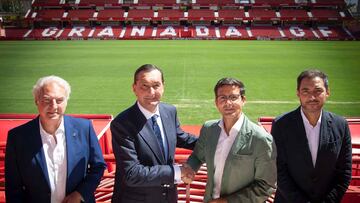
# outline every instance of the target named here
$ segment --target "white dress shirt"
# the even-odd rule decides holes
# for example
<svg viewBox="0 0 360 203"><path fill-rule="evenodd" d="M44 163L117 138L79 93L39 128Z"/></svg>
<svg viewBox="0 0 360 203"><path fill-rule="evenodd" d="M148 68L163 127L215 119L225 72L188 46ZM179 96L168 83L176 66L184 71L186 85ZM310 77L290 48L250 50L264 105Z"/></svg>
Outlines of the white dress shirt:
<svg viewBox="0 0 360 203"><path fill-rule="evenodd" d="M315 167L318 150L320 133L321 117L322 113L321 111L320 116L315 126L312 126L306 117L302 109L301 110L301 115L303 120L304 128L305 126L306 135L308 142L309 148L311 153L313 166Z"/></svg>
<svg viewBox="0 0 360 203"><path fill-rule="evenodd" d="M215 170L214 175L214 186L212 196L213 199L216 199L220 197L221 185L225 163L228 155L237 136L238 135L244 120L244 116L243 112L238 120L233 126L229 132L228 136L225 131L224 126L223 120L219 121L219 126L221 130L216 148L216 150L214 158L214 166Z"/></svg>
<svg viewBox="0 0 360 203"><path fill-rule="evenodd" d="M40 121L39 123L40 127L40 133L41 137L45 156L48 175L50 183L51 195L51 203L61 203L65 197L66 190L67 168L66 142L65 135L64 124L64 120L62 117L61 123L59 127L55 133L55 139L53 135L47 133L43 128Z"/></svg>
<svg viewBox="0 0 360 203"><path fill-rule="evenodd" d="M159 126L161 134L163 145L164 148L169 149L166 147L168 147L164 131L163 126L161 119L159 110L159 106L156 107L156 109L155 113L153 113L144 108L138 101L137 104L140 110L148 121L149 118L150 120L152 116L157 115L157 120L156 120ZM176 183L180 183L181 181L181 170L179 165L173 165L174 171L174 182ZM165 157L168 157L166 154ZM169 150L165 150L165 152L167 151Z"/></svg>

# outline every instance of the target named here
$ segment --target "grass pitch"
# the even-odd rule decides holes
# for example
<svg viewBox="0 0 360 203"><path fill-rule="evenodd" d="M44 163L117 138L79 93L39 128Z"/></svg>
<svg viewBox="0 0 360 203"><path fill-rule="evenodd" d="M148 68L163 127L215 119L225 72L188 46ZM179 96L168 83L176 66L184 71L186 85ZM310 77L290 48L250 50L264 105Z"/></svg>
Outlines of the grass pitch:
<svg viewBox="0 0 360 203"><path fill-rule="evenodd" d="M67 113L89 113L93 114L106 113L116 115L134 103L135 98L131 90L131 86L135 69L144 63L153 63L164 69L165 83L165 93L163 101L174 104L178 107L178 113L182 124L201 124L206 120L220 118L214 104L214 98L213 87L220 78L230 76L240 79L245 83L247 100L244 111L254 122L259 116L275 116L298 107L298 100L296 96L296 78L301 71L310 67L315 67L321 69L329 75L331 95L325 108L342 116L360 116L360 42L336 41L213 41L200 40L168 41L163 40L145 41L129 41L0 41L0 113L37 113L31 93L32 87L39 77L52 74L60 76L69 81L72 87L72 93L68 104Z"/></svg>

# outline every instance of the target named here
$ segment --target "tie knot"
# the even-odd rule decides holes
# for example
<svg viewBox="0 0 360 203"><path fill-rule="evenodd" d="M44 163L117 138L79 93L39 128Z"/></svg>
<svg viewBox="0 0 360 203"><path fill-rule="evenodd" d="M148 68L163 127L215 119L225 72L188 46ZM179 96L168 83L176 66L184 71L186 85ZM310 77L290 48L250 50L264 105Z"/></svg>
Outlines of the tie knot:
<svg viewBox="0 0 360 203"><path fill-rule="evenodd" d="M158 115L154 114L151 118L153 123L156 123L157 121Z"/></svg>

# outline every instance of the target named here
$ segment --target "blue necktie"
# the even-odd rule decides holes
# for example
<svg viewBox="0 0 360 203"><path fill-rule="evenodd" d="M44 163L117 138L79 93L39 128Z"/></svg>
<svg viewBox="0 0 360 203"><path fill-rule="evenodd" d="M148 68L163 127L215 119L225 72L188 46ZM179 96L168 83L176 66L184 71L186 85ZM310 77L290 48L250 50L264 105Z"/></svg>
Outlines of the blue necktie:
<svg viewBox="0 0 360 203"><path fill-rule="evenodd" d="M153 128L154 134L155 134L160 148L163 154L164 158L165 158L166 155L165 154L163 142L160 129L158 124L156 120L158 116L159 115L155 115L151 117L153 124Z"/></svg>

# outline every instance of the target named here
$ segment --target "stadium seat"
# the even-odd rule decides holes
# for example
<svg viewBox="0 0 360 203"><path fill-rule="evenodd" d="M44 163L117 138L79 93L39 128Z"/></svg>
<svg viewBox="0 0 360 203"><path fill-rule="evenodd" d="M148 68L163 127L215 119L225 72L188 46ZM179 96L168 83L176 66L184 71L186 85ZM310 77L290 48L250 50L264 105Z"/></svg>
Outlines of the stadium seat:
<svg viewBox="0 0 360 203"><path fill-rule="evenodd" d="M39 21L60 21L62 19L64 12L64 10L62 9L44 9L46 10L41 10L37 11L37 14L34 20Z"/></svg>
<svg viewBox="0 0 360 203"><path fill-rule="evenodd" d="M153 19L154 15L154 11L150 9L130 9L128 12L128 17L127 15L126 20L131 21L149 21Z"/></svg>
<svg viewBox="0 0 360 203"><path fill-rule="evenodd" d="M80 0L79 4L77 5L82 6L107 6L107 7L119 5L119 0Z"/></svg>
<svg viewBox="0 0 360 203"><path fill-rule="evenodd" d="M342 18L340 14L337 10L331 9L312 9L311 11L313 18L313 20L324 21L332 21L336 20L337 21L342 19L340 18Z"/></svg>
<svg viewBox="0 0 360 203"><path fill-rule="evenodd" d="M198 21L208 21L215 20L214 11L209 9L189 9L188 12L188 18L189 20Z"/></svg>
<svg viewBox="0 0 360 203"><path fill-rule="evenodd" d="M98 12L97 19L99 21L124 21L124 10L122 9L103 9L105 10L101 10Z"/></svg>
<svg viewBox="0 0 360 203"><path fill-rule="evenodd" d="M67 17L65 18L66 20L77 21L87 21L91 20L94 16L95 10L89 9L78 9L74 10L69 10L68 13Z"/></svg>
<svg viewBox="0 0 360 203"><path fill-rule="evenodd" d="M286 21L306 21L310 19L308 15L306 10L302 9L282 9L280 10L281 20Z"/></svg>
<svg viewBox="0 0 360 203"><path fill-rule="evenodd" d="M270 9L266 9L254 8L255 9L251 9L248 11L249 15L249 19L254 20L260 21L269 20L279 20L279 17L277 17L275 11Z"/></svg>
<svg viewBox="0 0 360 203"><path fill-rule="evenodd" d="M219 20L229 21L240 20L244 20L248 19L245 15L245 11L242 9L220 9L218 12L219 16Z"/></svg>
<svg viewBox="0 0 360 203"><path fill-rule="evenodd" d="M182 10L172 9L163 9L158 11L158 18L156 19L163 21L176 21L185 20L184 13Z"/></svg>
<svg viewBox="0 0 360 203"><path fill-rule="evenodd" d="M53 6L60 7L61 0L35 0L32 2L32 6L50 6L55 7Z"/></svg>

